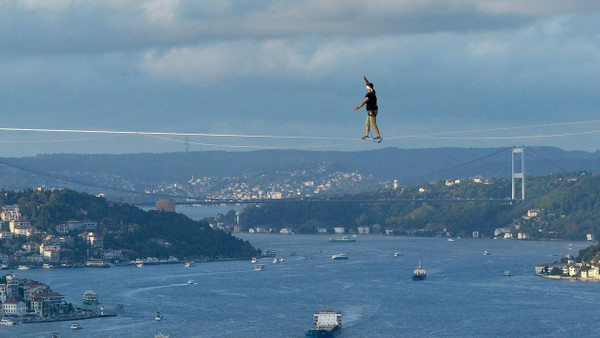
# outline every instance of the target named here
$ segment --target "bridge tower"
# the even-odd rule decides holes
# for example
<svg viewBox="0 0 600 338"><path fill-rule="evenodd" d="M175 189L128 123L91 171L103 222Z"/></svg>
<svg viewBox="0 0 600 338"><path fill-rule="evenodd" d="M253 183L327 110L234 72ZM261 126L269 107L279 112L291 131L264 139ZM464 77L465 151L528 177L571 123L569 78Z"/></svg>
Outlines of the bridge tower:
<svg viewBox="0 0 600 338"><path fill-rule="evenodd" d="M521 200L525 200L525 168L524 151L524 147L513 147L512 152L512 200L516 200L516 179L521 179ZM520 160L521 167L519 172L514 172L517 165L518 160ZM517 161L515 159L515 155L517 155Z"/></svg>

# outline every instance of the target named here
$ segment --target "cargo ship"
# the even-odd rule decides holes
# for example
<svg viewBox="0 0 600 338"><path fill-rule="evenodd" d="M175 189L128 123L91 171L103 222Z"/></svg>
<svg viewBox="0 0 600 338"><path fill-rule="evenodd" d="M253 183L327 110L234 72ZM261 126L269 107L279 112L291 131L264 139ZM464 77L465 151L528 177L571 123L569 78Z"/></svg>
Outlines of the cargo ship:
<svg viewBox="0 0 600 338"><path fill-rule="evenodd" d="M342 319L341 321L342 313L340 312L336 312L328 308L324 310L315 312L313 318L313 326L309 330L305 330L305 337L332 337L336 334L341 331L342 325Z"/></svg>
<svg viewBox="0 0 600 338"><path fill-rule="evenodd" d="M415 280L424 280L426 277L426 269L421 266L421 263L420 260L418 265L414 270L412 279Z"/></svg>

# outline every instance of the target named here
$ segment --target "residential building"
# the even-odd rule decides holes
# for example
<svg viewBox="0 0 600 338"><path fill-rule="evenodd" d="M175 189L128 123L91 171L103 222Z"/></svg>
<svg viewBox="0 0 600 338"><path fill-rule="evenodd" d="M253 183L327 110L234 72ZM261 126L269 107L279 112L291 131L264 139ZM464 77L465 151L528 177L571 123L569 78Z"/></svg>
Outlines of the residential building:
<svg viewBox="0 0 600 338"><path fill-rule="evenodd" d="M21 317L22 316L26 313L26 305L24 302L16 300L8 300L2 304L2 308L5 316Z"/></svg>

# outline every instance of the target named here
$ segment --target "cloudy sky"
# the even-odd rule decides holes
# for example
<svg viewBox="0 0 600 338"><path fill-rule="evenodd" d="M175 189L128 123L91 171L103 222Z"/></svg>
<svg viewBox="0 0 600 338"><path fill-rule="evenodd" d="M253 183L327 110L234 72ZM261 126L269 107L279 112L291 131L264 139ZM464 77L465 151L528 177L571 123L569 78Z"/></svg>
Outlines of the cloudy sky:
<svg viewBox="0 0 600 338"><path fill-rule="evenodd" d="M110 153L184 151L185 134L215 134L207 136L187 135L189 150L239 150L277 147L320 150L365 150L391 146L405 148L452 146L465 147L544 145L587 151L600 150L600 2L549 0L290 0L286 1L170 0L0 0L0 128L0 156L26 156L43 153ZM375 84L380 106L378 121L385 141L381 144L359 141L364 132L365 111L352 111L365 95L363 75ZM16 131L11 129L34 129L151 132L166 133L161 135ZM255 138L242 135L268 135L277 137Z"/></svg>

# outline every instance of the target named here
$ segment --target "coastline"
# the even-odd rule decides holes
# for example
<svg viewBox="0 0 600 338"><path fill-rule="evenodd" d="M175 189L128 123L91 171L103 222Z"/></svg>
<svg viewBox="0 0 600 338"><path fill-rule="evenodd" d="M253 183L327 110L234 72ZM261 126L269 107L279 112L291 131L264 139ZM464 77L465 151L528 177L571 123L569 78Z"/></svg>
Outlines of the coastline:
<svg viewBox="0 0 600 338"><path fill-rule="evenodd" d="M549 279L556 280L566 280L579 281L600 282L600 279L596 279L572 276L564 276L554 275L536 274L537 276Z"/></svg>

